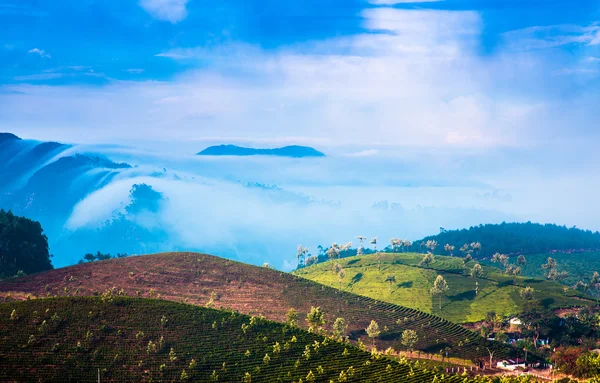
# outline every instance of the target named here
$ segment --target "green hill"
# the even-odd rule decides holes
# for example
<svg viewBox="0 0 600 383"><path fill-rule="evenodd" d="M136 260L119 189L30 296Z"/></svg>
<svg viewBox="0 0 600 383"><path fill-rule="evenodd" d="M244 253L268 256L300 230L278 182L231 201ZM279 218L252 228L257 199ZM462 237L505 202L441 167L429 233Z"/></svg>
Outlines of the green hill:
<svg viewBox="0 0 600 383"><path fill-rule="evenodd" d="M455 254L459 254L461 246L475 242L481 243L482 247L480 251L476 251L473 256L477 258L487 258L498 252L504 254L538 254L556 251L591 250L600 250L600 232L595 232L583 230L574 227L570 228L553 224L541 224L529 222L525 223L509 223L480 225L460 230L444 230L439 234L426 237L413 243L413 249L419 249L420 245L430 240L437 241L441 249L446 243L455 246Z"/></svg>
<svg viewBox="0 0 600 383"><path fill-rule="evenodd" d="M405 329L415 330L419 336L418 350L434 354L442 350L447 351L449 356L472 360L488 357L486 348L495 349L497 359L515 355L515 350L506 345L488 341L463 327L433 315L398 305L342 291L290 274L262 267L257 267L204 254L190 253L166 253L161 254L123 258L83 264L0 282L0 297L10 295L14 298L24 299L28 295L40 297L54 297L92 296L116 289L126 295L136 297L152 297L204 306L210 302L215 308L225 308L251 315L263 314L267 319L281 322L285 321L287 311L292 308L299 312L300 318L304 318L312 306L321 307L325 315L328 330L338 316L347 320L350 339L355 342L361 340L365 343L370 341L365 331L371 320L376 320L382 330L379 347L398 347L399 339ZM302 319L300 325L306 325Z"/></svg>
<svg viewBox="0 0 600 383"><path fill-rule="evenodd" d="M350 345L339 343L312 333L255 317L253 318L230 311L222 311L160 300L118 297L107 294L94 298L57 298L5 303L0 304L0 381L73 382L92 382L99 378L104 382L175 382L186 381L209 382L338 382L428 382L442 380L451 383L470 381L460 376L443 376L380 356L375 357Z"/></svg>
<svg viewBox="0 0 600 383"><path fill-rule="evenodd" d="M487 312L493 311L505 316L519 313L524 302L519 293L526 286L534 288L536 297L548 308L583 306L590 304L591 300L581 293L571 289L565 293L564 286L554 282L517 276L515 287L512 277L502 274L500 270L489 266L484 266L485 277L476 279L465 275L464 263L461 258L445 256L436 256L433 262L427 267L418 266L424 254L410 253L380 253L381 261L381 270L378 266L378 255L368 255L345 258L336 261L344 268L346 276L341 283L342 290L434 314L454 322L463 323L483 320ZM296 270L294 274L334 287L340 288L339 276L332 272L332 262L326 262ZM433 300L430 290L437 275L443 275L451 289L445 294L440 310L437 299ZM385 279L390 275L395 275L395 281L390 285ZM472 268L475 262L471 261L466 266L467 270ZM480 290L476 293L476 282Z"/></svg>

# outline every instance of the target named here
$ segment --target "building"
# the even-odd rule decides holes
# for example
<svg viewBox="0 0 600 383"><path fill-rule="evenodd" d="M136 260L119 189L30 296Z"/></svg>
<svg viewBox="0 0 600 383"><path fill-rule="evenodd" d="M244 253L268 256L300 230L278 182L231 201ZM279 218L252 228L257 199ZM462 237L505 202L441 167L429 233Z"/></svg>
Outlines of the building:
<svg viewBox="0 0 600 383"><path fill-rule="evenodd" d="M504 370L510 371L514 371L519 368L525 369L526 367L525 361L517 359L518 360L507 359L509 360L504 360L497 362L497 368Z"/></svg>

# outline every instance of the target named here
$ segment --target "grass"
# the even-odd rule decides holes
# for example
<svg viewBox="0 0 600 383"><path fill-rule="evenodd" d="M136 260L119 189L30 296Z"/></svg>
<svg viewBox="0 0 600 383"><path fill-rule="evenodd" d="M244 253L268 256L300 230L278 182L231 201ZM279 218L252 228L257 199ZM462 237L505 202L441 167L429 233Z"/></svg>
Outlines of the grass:
<svg viewBox="0 0 600 383"><path fill-rule="evenodd" d="M427 370L405 362L398 362L380 355L375 356L344 343L339 343L319 335L266 320L230 312L153 299L130 298L117 296L104 296L100 298L86 297L40 299L0 304L0 381L79 382L93 382L100 376L102 382L175 382L186 381L209 382L343 382L429 382L442 379L450 383L456 383L469 380L459 376L442 376L429 366Z"/></svg>
<svg viewBox="0 0 600 383"><path fill-rule="evenodd" d="M387 302L345 292L290 274L236 262L208 255L193 253L167 253L153 255L115 259L63 268L0 283L0 297L10 295L23 298L28 295L35 297L74 297L99 295L110 289L119 289L125 295L137 297L158 298L204 306L209 302L216 308L226 308L250 315L263 314L267 319L279 322L285 321L286 312L292 307L300 313L300 325L306 327L305 316L312 306L321 307L325 314L329 331L336 317L344 318L349 325L349 337L354 341L371 342L365 331L371 320L377 321L382 331L378 347L383 348L392 347L397 348L402 331L413 328L418 334L420 339L417 348L428 353L447 351L449 356L474 361L487 356L486 347L497 350L496 357L503 358L514 355L516 351L506 345L488 341L461 326L430 314Z"/></svg>
<svg viewBox="0 0 600 383"><path fill-rule="evenodd" d="M493 311L504 316L515 315L519 313L524 302L519 293L526 286L532 287L536 292L536 298L549 308L584 306L593 303L586 296L570 288L565 294L564 287L557 283L526 277L516 277L516 286L512 277L508 277L494 267L484 266L485 277L475 279L465 274L464 262L460 258L445 256L436 256L434 261L427 267L418 266L424 255L415 253L380 253L381 267L379 267L377 255L366 255L335 260L344 268L346 275L341 285L343 290L375 299L400 305L437 315L453 322L464 323L483 320L487 312ZM340 288L338 276L332 272L332 262L327 262L296 270L294 274L334 287ZM441 310L437 297L432 297L430 290L437 275L443 275L451 289L443 296ZM388 275L394 275L396 280L391 286L385 281ZM471 261L466 266L466 270L470 270L476 262Z"/></svg>

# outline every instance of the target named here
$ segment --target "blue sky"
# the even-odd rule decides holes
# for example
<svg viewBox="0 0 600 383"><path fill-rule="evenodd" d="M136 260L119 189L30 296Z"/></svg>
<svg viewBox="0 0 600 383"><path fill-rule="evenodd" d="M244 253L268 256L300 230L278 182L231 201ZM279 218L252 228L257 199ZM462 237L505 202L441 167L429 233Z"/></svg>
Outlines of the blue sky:
<svg viewBox="0 0 600 383"><path fill-rule="evenodd" d="M387 146L451 149L459 151L478 148L509 149L556 144L567 139L587 142L596 137L600 80L600 6L597 1L523 0L457 0L413 2L405 0L240 0L218 1L192 0L84 0L78 1L0 0L0 128L31 137L80 142L134 140L141 135L150 140L253 141L266 145L286 141L328 146L360 147L373 153Z"/></svg>

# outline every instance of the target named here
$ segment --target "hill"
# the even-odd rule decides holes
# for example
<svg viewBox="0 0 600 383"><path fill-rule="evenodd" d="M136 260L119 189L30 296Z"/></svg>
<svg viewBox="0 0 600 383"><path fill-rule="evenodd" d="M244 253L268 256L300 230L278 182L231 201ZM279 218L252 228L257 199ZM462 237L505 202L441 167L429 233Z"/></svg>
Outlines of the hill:
<svg viewBox="0 0 600 383"><path fill-rule="evenodd" d="M561 283L571 286L575 285L579 281L589 284L595 271L600 272L600 251L589 251L563 252L555 251L550 253L534 254L527 255L527 263L523 268L523 275L539 278L545 278L546 272L541 266L547 262L548 256L556 260L560 271L566 271L568 275ZM599 295L597 289L590 289L588 293Z"/></svg>
<svg viewBox="0 0 600 383"><path fill-rule="evenodd" d="M383 331L380 337L380 347L397 347L399 338L405 329L414 329L420 338L416 348L431 353L447 350L449 355L472 360L487 356L486 347L497 350L496 357L501 358L514 354L515 350L505 345L488 341L462 327L430 314L337 290L300 277L278 271L231 261L212 256L192 253L167 253L162 254L115 259L72 266L7 281L0 282L0 296L24 297L28 294L39 297L50 296L94 296L114 288L123 289L123 293L130 296L153 297L203 306L210 302L214 307L231 309L250 315L263 314L267 319L281 322L285 321L287 312L291 307L299 312L302 319L312 306L322 307L329 327L337 317L343 318L349 323L348 331L351 340L371 341L364 332L371 320L376 320Z"/></svg>
<svg viewBox="0 0 600 383"><path fill-rule="evenodd" d="M301 381L396 382L400 381L427 382L441 378L450 383L464 381L464 377L440 375L383 357L373 358L369 353L306 331L265 320L235 313L159 300L128 298L110 295L93 298L60 298L4 303L0 304L0 381L34 381L44 382L67 381L91 382L99 378L103 382L162 382L185 381L212 382L294 382Z"/></svg>
<svg viewBox="0 0 600 383"><path fill-rule="evenodd" d="M436 256L433 262L427 267L419 266L424 254L410 253L381 253L377 255L367 255L345 258L336 261L344 268L346 276L341 285L344 290L376 299L434 314L454 322L476 322L484 319L487 312L493 311L504 316L519 314L524 302L519 293L526 286L534 288L537 297L546 307L553 308L581 306L588 305L593 302L581 293L571 289L565 294L563 286L554 282L524 277L516 277L516 286L513 285L513 278L505 275L497 268L484 266L485 277L475 279L465 275L465 265L461 258L445 256ZM325 262L299 269L293 274L335 287L340 287L338 276L332 272L332 262ZM433 300L430 292L437 275L442 275L446 280L450 288L443 301L441 310L437 300ZM390 285L385 279L390 275L395 275L395 281ZM476 262L472 261L466 264L466 269L470 271ZM378 267L378 256L381 260L381 268Z"/></svg>
<svg viewBox="0 0 600 383"><path fill-rule="evenodd" d="M219 145L217 146L211 146L196 154L199 155L224 156L243 156L262 155L299 158L308 157L323 157L325 154L310 147L294 145L271 149L261 149L242 147L234 145Z"/></svg>
<svg viewBox="0 0 600 383"><path fill-rule="evenodd" d="M534 254L547 253L555 251L594 250L600 250L600 232L585 231L574 227L570 228L553 224L541 224L528 222L526 223L513 223L489 224L470 227L469 229L443 231L436 235L429 236L413 243L413 250L429 240L435 240L442 248L446 243L455 246L455 253L459 253L458 249L464 245L479 242L483 247L472 255L477 258L488 258L497 252L510 255L523 254Z"/></svg>

